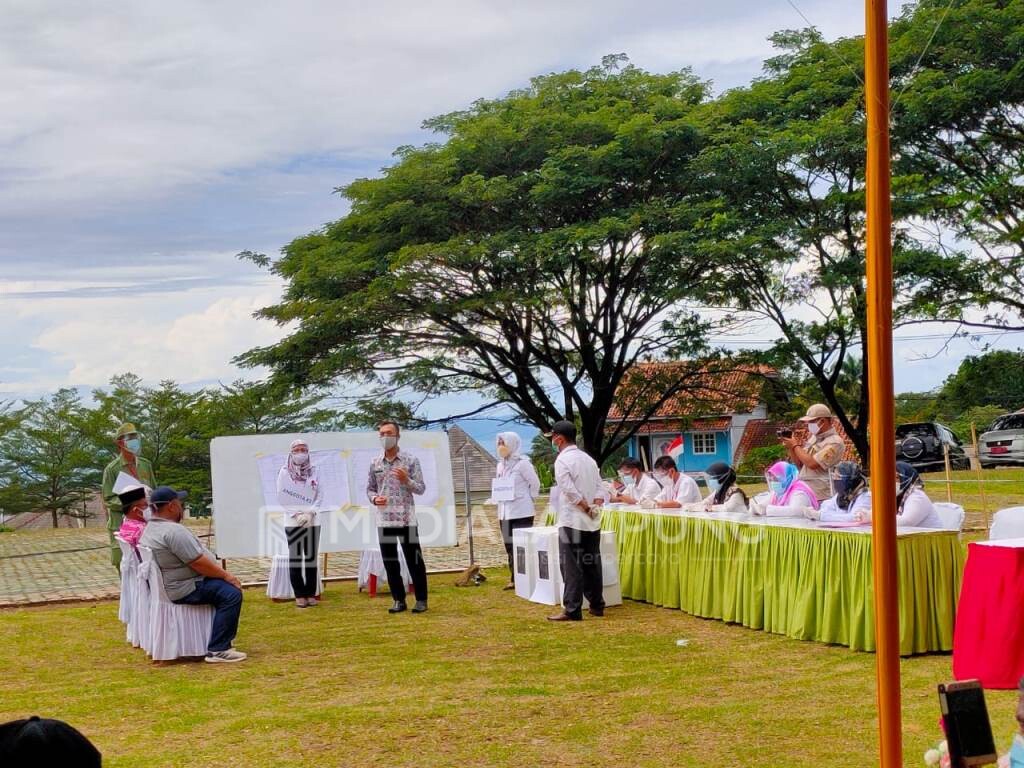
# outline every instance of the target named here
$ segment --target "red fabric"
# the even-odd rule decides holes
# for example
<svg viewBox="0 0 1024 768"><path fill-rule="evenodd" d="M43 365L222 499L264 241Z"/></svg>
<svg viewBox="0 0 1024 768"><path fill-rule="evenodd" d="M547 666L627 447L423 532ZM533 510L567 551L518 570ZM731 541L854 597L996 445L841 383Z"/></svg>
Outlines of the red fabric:
<svg viewBox="0 0 1024 768"><path fill-rule="evenodd" d="M968 547L968 554L954 628L953 673L957 680L978 678L986 689L1015 689L1024 673L1024 548L990 546L971 543Z"/></svg>

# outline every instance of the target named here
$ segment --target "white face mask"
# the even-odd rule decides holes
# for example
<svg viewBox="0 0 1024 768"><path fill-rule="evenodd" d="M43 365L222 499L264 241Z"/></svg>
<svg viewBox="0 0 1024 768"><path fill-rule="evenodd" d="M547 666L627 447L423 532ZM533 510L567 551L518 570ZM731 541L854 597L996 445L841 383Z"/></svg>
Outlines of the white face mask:
<svg viewBox="0 0 1024 768"><path fill-rule="evenodd" d="M151 521L153 516L153 509L149 504L142 509L142 513L143 519L147 522Z"/></svg>
<svg viewBox="0 0 1024 768"><path fill-rule="evenodd" d="M669 480L669 476L667 472L659 471L653 472L653 477L658 483L663 485Z"/></svg>
<svg viewBox="0 0 1024 768"><path fill-rule="evenodd" d="M810 422L808 425L808 430L811 435L817 435L820 430L820 425L816 422Z"/></svg>
<svg viewBox="0 0 1024 768"><path fill-rule="evenodd" d="M386 435L388 436L380 436L380 441L382 446L385 450L389 450L397 446L398 442L397 436Z"/></svg>
<svg viewBox="0 0 1024 768"><path fill-rule="evenodd" d="M308 452L302 451L304 452L296 452L292 454L293 459L296 464L301 466L307 464L309 461L309 456Z"/></svg>

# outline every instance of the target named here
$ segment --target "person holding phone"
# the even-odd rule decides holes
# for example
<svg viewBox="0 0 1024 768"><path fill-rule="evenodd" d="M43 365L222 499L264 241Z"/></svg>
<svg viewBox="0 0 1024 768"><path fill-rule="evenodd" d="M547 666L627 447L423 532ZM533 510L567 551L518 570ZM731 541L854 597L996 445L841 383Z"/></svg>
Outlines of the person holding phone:
<svg viewBox="0 0 1024 768"><path fill-rule="evenodd" d="M406 591L397 550L401 546L414 586L416 601L412 613L426 612L428 599L426 567L418 537L414 495L425 493L425 484L419 460L414 456L399 449L400 427L395 421L384 421L377 427L383 453L371 461L367 483L367 495L376 512L380 549L388 580L388 585L394 602L388 613L396 614L407 610Z"/></svg>

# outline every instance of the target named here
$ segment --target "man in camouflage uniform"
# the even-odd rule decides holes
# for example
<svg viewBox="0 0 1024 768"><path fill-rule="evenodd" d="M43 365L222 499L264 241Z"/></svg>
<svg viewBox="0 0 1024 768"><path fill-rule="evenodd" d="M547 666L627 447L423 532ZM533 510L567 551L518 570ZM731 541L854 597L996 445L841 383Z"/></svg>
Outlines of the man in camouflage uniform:
<svg viewBox="0 0 1024 768"><path fill-rule="evenodd" d="M815 493L819 501L831 498L832 492L829 477L829 471L843 459L846 448L844 441L834 429L833 418L830 410L825 404L813 404L799 421L806 425L810 436L803 445L799 445L795 437L782 437L781 441L788 451L788 460L800 468L799 479L805 482Z"/></svg>

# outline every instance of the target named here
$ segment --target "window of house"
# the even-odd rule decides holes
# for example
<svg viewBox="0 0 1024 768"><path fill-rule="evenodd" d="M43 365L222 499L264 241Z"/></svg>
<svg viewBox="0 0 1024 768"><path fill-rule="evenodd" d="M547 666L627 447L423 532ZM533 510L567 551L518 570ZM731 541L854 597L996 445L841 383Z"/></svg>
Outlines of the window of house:
<svg viewBox="0 0 1024 768"><path fill-rule="evenodd" d="M692 437L693 441L693 453L696 455L716 454L717 450L715 433L693 433Z"/></svg>

